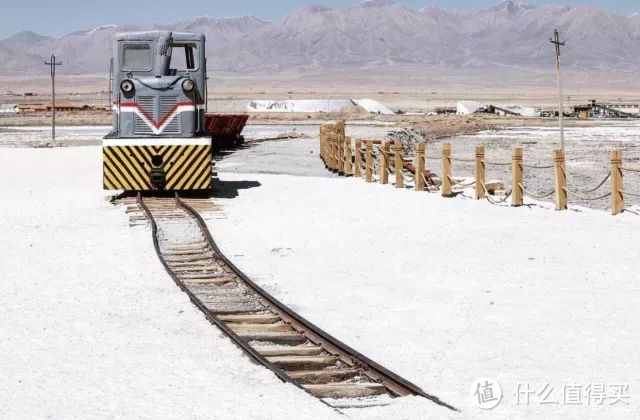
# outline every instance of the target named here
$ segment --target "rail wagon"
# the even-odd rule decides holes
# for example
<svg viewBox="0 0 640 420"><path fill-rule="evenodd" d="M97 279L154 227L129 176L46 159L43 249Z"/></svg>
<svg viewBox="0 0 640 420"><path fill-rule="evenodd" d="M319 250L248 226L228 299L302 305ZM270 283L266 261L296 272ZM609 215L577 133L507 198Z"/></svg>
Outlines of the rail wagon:
<svg viewBox="0 0 640 420"><path fill-rule="evenodd" d="M243 141L241 134L247 116L221 116L206 113L207 93L207 76L204 35L180 32L160 31L117 33L114 43L110 82L113 101L112 106L112 130L103 141L103 183L106 190L146 191L163 190L171 191L206 190L212 189L212 150L216 141L227 142L231 137L235 146ZM221 121L225 126L232 124L231 130L220 130ZM217 127L213 133L206 127Z"/></svg>

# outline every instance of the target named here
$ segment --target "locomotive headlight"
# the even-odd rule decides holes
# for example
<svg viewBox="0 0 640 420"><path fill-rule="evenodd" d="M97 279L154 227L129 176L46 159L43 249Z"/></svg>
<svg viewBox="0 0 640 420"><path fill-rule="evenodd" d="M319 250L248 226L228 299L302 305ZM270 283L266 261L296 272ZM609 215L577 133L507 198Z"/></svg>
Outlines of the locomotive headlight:
<svg viewBox="0 0 640 420"><path fill-rule="evenodd" d="M122 91L126 93L129 93L133 91L134 89L134 85L132 81L128 80L124 80L121 84L120 86Z"/></svg>
<svg viewBox="0 0 640 420"><path fill-rule="evenodd" d="M191 79L185 79L182 83L182 87L185 92L192 92L195 88L195 84L193 80Z"/></svg>

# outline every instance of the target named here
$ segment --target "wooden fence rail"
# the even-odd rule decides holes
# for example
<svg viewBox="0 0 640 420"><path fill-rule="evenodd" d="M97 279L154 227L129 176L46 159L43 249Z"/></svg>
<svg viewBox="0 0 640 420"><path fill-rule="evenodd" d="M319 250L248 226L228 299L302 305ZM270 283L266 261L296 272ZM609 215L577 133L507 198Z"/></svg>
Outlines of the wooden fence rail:
<svg viewBox="0 0 640 420"><path fill-rule="evenodd" d="M612 214L617 215L625 211L625 196L640 197L640 193L628 192L624 190L624 173L635 173L640 175L640 168L624 167L622 151L614 149L611 154L610 169L604 181L593 189L581 191L569 189L564 150L553 150L553 165L544 166L524 165L524 151L520 146L513 149L511 162L494 162L487 160L484 146L476 146L474 159L453 159L451 144L446 143L442 145L440 156L442 163L441 185L439 189L443 197L452 197L456 195L452 161L468 162L474 165L475 200L486 199L495 203L491 198L491 189L486 184L486 167L493 165L511 167L512 189L510 193L512 206L517 207L524 205L524 195L541 198L553 195L556 211L568 210L569 197L573 196L588 201L602 200L610 197ZM367 183L375 182L375 166L374 155L377 155L378 169L378 182L384 185L389 183L389 174L394 174L396 188L405 188L405 172L413 173L413 180L409 177L408 182L413 182L414 191L426 191L428 186L426 174L426 159L436 157L426 153L426 143L417 143L414 164L404 155L403 144L399 141L391 141L353 139L347 135L344 120L334 124L320 125L320 156L327 169L345 176L363 177ZM539 196L527 191L524 182L524 168L540 170L553 169L554 190ZM610 192L596 197L585 196L581 193L592 193L604 186L610 178ZM507 201L509 194L502 201Z"/></svg>

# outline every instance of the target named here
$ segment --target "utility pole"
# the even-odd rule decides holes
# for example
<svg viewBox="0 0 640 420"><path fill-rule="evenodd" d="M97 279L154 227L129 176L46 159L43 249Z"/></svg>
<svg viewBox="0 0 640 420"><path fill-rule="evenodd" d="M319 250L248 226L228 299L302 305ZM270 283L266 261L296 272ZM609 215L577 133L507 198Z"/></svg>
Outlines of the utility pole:
<svg viewBox="0 0 640 420"><path fill-rule="evenodd" d="M52 84L52 140L55 144L55 128L56 124L55 119L56 114L55 97L55 83L56 67L62 65L62 62L56 62L56 58L54 54L52 54L49 62L45 61L45 65L49 65L51 74Z"/></svg>
<svg viewBox="0 0 640 420"><path fill-rule="evenodd" d="M108 98L108 109L112 109L113 104L112 99L112 91L114 72L114 60L112 57L110 61L109 78L109 86L108 93L109 91Z"/></svg>
<svg viewBox="0 0 640 420"><path fill-rule="evenodd" d="M560 42L559 33L557 29L554 32L554 38L550 39L550 42L555 45L556 51L556 63L558 83L559 95L559 115L560 135L561 149L564 150L565 148L564 135L564 121L563 98L563 87L562 83L561 60L561 46L565 46L565 42Z"/></svg>

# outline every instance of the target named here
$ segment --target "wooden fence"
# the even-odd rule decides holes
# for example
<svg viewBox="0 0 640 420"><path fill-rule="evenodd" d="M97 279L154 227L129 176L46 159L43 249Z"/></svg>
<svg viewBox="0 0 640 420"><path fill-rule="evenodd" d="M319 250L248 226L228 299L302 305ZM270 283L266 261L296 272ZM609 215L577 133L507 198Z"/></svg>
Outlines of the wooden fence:
<svg viewBox="0 0 640 420"><path fill-rule="evenodd" d="M625 197L640 197L640 194L624 191L624 173L640 173L640 168L627 167L623 165L623 159L621 150L612 150L609 170L603 181L593 188L584 190L569 187L564 150L553 150L553 163L548 165L529 165L524 163L524 153L521 147L514 147L511 162L499 162L486 159L484 146L477 146L474 158L453 158L451 145L447 143L443 144L439 155L426 154L426 143L416 143L416 151L414 159L404 155L403 143L399 141L361 140L354 140L345 134L345 121L340 121L335 124L328 124L320 126L320 156L328 169L341 175L359 177L370 183L376 181L382 184L389 184L389 175L393 175L395 188L407 188L408 184L413 184L414 191L439 191L443 197L452 197L456 195L455 187L475 187L475 200L486 199L494 204L501 204L511 199L511 206L523 206L525 195L538 199L542 199L553 196L556 210L567 210L570 197L591 201L610 199L612 215L616 215L625 211ZM512 190L500 197L492 194L495 186L487 186L485 174L487 166L496 166L511 167ZM553 190L539 194L528 190L524 185L523 176L525 170L553 170L554 186ZM474 181L470 184L458 183L452 174L453 162L465 162L474 165ZM441 161L442 174L439 179L426 170L426 163L428 159ZM588 196L604 187L610 180L610 191L597 196Z"/></svg>

